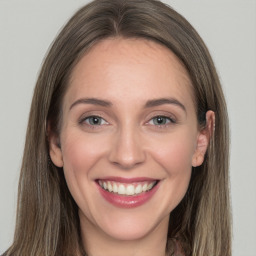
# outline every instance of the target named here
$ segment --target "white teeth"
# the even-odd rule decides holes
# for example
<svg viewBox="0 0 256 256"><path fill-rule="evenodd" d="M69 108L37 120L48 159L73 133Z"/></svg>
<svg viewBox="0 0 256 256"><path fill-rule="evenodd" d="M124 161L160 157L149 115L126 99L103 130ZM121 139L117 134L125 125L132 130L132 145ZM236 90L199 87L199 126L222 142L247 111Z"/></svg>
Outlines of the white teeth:
<svg viewBox="0 0 256 256"><path fill-rule="evenodd" d="M126 194L129 195L134 195L134 191L135 189L133 185L128 185L126 189Z"/></svg>
<svg viewBox="0 0 256 256"><path fill-rule="evenodd" d="M138 194L142 192L142 186L140 183L135 189L135 194Z"/></svg>
<svg viewBox="0 0 256 256"><path fill-rule="evenodd" d="M118 192L118 188L116 183L114 183L113 186L113 192L116 193Z"/></svg>
<svg viewBox="0 0 256 256"><path fill-rule="evenodd" d="M150 184L149 184L147 189L149 190L152 189L152 188L154 184L152 183Z"/></svg>
<svg viewBox="0 0 256 256"><path fill-rule="evenodd" d="M120 195L129 195L127 196L137 195L143 192L145 192L151 190L156 183L156 181L150 182L139 182L130 184L114 182L115 181L105 181L99 180L98 182L101 187L105 190L109 191L110 192L116 193Z"/></svg>
<svg viewBox="0 0 256 256"><path fill-rule="evenodd" d="M147 189L147 184L144 184L142 188L142 190L144 193Z"/></svg>
<svg viewBox="0 0 256 256"><path fill-rule="evenodd" d="M113 190L112 186L110 182L107 183L109 192L112 192Z"/></svg>
<svg viewBox="0 0 256 256"><path fill-rule="evenodd" d="M125 194L126 194L126 190L124 185L121 184L118 188L118 194L122 195Z"/></svg>

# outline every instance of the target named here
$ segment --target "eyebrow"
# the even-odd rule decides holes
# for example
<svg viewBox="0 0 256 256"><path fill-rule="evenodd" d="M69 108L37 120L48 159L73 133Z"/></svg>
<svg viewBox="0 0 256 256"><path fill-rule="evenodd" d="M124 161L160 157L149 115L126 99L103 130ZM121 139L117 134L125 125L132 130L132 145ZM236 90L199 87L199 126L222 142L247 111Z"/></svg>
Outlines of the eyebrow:
<svg viewBox="0 0 256 256"><path fill-rule="evenodd" d="M156 99L150 100L146 102L145 107L146 108L154 107L166 104L171 104L175 105L179 107L186 112L186 108L185 107L181 102L174 98L159 98L161 99Z"/></svg>
<svg viewBox="0 0 256 256"><path fill-rule="evenodd" d="M94 98L83 98L79 99L73 103L72 104L70 107L70 110L75 106L79 104L89 104L101 106L105 107L109 107L113 104L110 102L105 100Z"/></svg>
<svg viewBox="0 0 256 256"><path fill-rule="evenodd" d="M166 104L172 104L177 106L184 110L186 113L186 109L185 107L181 102L176 99L172 98L158 98L160 99L155 99L147 101L144 107L145 108L147 108L159 106ZM113 105L112 104L110 101L94 98L82 98L77 100L70 106L70 110L75 106L79 104L89 104L101 106L105 107L109 107Z"/></svg>

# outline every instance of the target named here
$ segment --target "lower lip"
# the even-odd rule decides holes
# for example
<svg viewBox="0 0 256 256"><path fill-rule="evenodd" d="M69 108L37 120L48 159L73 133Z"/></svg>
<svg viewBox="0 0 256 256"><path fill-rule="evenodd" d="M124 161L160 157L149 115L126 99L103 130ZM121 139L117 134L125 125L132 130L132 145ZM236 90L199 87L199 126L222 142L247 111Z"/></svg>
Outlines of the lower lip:
<svg viewBox="0 0 256 256"><path fill-rule="evenodd" d="M140 206L144 204L150 200L153 196L157 190L159 186L159 181L150 191L141 193L142 194L131 196L123 196L113 193L104 190L97 182L99 190L104 199L113 205L117 207L124 208L132 208Z"/></svg>

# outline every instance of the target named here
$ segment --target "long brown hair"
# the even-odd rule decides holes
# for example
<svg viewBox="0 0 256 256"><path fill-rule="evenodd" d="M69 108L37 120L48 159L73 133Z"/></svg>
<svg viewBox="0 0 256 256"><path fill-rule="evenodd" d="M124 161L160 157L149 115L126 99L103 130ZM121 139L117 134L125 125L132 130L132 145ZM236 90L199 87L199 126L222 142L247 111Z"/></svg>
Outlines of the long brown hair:
<svg viewBox="0 0 256 256"><path fill-rule="evenodd" d="M109 37L142 38L155 41L169 48L180 60L186 68L190 76L193 86L199 125L205 126L205 115L208 110L214 111L216 116L216 127L206 154L204 163L199 167L193 168L191 180L187 193L179 205L171 212L168 236L169 240L167 251L173 239L178 240L187 256L231 256L231 224L229 194L229 177L228 173L229 153L229 134L226 104L216 70L207 48L193 27L179 14L167 5L155 0L96 0L79 10L69 21L59 34L48 52L37 81L31 107L19 185L16 227L14 241L5 255L24 255L28 256L55 255L69 256L74 255L84 255L80 234L80 227L77 206L69 192L65 180L62 169L53 165L49 158L49 151L47 137L47 127L51 127L51 132L59 133L61 118L62 101L69 83L69 78L74 66L89 49L99 41Z"/></svg>

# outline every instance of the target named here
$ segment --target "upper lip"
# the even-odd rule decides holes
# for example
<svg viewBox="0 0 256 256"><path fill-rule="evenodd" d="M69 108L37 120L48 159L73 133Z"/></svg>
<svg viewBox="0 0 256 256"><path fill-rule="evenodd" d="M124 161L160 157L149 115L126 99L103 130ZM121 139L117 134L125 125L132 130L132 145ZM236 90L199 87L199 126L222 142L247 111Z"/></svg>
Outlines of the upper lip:
<svg viewBox="0 0 256 256"><path fill-rule="evenodd" d="M105 181L103 180L109 181L113 181L123 183L130 183L139 182L152 181L156 181L160 179L156 179L147 177L136 177L128 178L112 176L108 176L110 177L105 177L96 179L96 180L100 180Z"/></svg>

